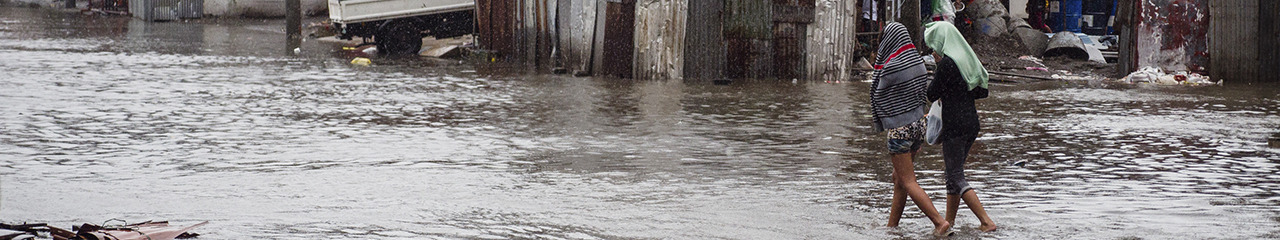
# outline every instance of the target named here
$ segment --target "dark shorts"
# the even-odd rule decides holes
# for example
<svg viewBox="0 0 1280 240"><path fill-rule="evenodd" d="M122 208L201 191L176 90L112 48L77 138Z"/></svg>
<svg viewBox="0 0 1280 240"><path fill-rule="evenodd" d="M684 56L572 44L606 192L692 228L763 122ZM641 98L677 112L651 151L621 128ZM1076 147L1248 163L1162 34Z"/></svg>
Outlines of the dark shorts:
<svg viewBox="0 0 1280 240"><path fill-rule="evenodd" d="M888 148L891 154L902 154L912 152L919 149L924 141L925 125L926 121L923 117L922 119L902 127L887 130L888 138Z"/></svg>

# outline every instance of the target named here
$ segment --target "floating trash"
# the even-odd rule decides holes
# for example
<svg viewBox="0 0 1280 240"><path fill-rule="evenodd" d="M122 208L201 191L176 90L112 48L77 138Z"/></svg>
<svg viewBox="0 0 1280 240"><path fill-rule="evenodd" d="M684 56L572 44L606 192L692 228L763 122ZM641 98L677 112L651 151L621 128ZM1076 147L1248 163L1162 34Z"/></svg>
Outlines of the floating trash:
<svg viewBox="0 0 1280 240"><path fill-rule="evenodd" d="M351 64L355 65L364 66L368 66L372 63L370 59L361 57L357 57L351 61Z"/></svg>

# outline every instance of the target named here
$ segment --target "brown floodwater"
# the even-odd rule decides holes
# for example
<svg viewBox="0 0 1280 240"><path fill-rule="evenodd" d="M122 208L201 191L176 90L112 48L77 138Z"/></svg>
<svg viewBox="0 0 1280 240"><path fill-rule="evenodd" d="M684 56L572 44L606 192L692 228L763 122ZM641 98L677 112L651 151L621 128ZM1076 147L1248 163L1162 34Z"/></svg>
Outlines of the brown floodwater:
<svg viewBox="0 0 1280 240"><path fill-rule="evenodd" d="M927 239L931 224L912 206L899 229L886 228L891 182L884 135L871 133L866 82L742 80L723 86L700 81L587 78L527 73L525 67L422 58L374 59L371 67L348 64L357 55L336 45L307 39L294 49L283 38L283 20L208 19L199 21L150 23L123 17L88 16L56 10L0 7L0 222L45 222L62 227L117 218L129 221L166 220L181 224L211 221L195 231L204 239ZM973 215L962 208L954 239L1251 239L1280 237L1280 152L1267 146L1267 138L1280 131L1280 86L1229 82L1224 86L1198 87L1131 85L1105 81L992 84L990 98L978 101L983 126L966 171L1000 230L982 234ZM940 210L944 206L940 148L928 145L916 163L920 182Z"/></svg>

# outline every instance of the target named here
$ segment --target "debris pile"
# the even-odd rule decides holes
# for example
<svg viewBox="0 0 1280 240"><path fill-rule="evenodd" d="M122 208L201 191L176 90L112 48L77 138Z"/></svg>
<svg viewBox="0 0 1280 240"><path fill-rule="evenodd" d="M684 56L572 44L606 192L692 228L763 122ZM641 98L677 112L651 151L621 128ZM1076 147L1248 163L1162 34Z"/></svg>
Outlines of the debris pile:
<svg viewBox="0 0 1280 240"><path fill-rule="evenodd" d="M1208 76L1204 76L1196 73L1191 73L1179 71L1172 74L1168 74L1158 68L1152 67L1144 67L1138 71L1134 72L1123 78L1120 81L1128 83L1140 83L1166 85L1187 85L1192 86L1215 85L1222 85L1222 80L1216 82L1212 81Z"/></svg>
<svg viewBox="0 0 1280 240"><path fill-rule="evenodd" d="M199 236L199 234L187 232L192 229L207 224L207 221L184 227L180 226L172 226L166 221L155 222L149 221L127 225L123 220L112 219L101 225L97 225L85 223L79 226L73 226L71 231L49 226L45 223L23 224L12 225L0 223L0 229L10 230L12 233L0 233L0 240L19 239L35 239L74 240L168 240L193 238ZM106 224L113 222L121 222L117 225Z"/></svg>

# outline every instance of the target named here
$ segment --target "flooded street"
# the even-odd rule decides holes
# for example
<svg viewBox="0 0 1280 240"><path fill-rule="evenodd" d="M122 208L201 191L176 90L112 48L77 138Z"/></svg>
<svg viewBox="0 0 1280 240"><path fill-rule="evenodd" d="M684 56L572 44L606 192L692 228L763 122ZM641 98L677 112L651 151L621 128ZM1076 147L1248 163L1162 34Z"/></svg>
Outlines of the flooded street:
<svg viewBox="0 0 1280 240"><path fill-rule="evenodd" d="M871 134L868 83L741 79L726 87L697 81L650 81L529 74L504 67L435 59L377 59L368 68L347 63L356 55L328 42L304 41L295 56L285 42L283 20L206 19L196 22L149 23L125 17L86 16L56 10L0 7L0 222L46 222L59 228L117 218L131 221L168 220L177 224L212 222L195 230L204 239L927 239L932 225L912 206L899 229L886 228L891 182L884 134ZM1050 82L992 85L990 98L978 101L983 128L966 171L1000 230L983 234L971 212L961 209L952 239L1251 239L1280 237L1280 149L1267 147L1267 138L1280 131L1280 85L1228 83L1224 86L1198 87L1135 85L1105 82ZM940 146L927 146L916 164L920 182L940 210L945 206Z"/></svg>

